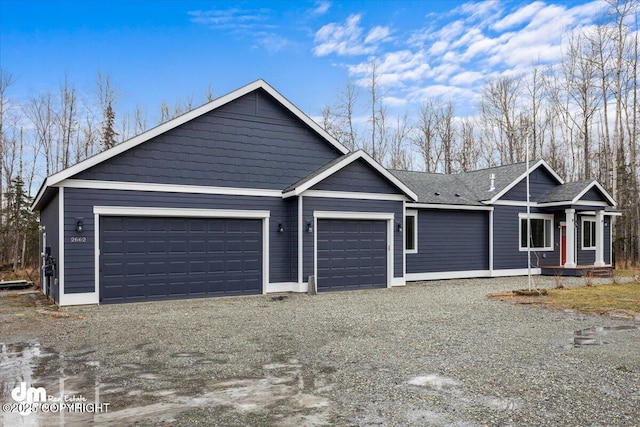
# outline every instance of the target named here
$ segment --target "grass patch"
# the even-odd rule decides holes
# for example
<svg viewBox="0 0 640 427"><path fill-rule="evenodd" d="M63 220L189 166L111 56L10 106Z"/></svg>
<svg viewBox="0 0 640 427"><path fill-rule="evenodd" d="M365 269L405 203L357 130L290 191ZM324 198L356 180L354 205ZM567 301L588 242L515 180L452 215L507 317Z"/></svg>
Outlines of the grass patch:
<svg viewBox="0 0 640 427"><path fill-rule="evenodd" d="M632 311L636 313L640 313L640 283L627 283L625 284L616 284L585 287L558 289L549 289L546 297L542 297L540 302L554 307L577 310L587 312L606 313L619 310Z"/></svg>
<svg viewBox="0 0 640 427"><path fill-rule="evenodd" d="M519 304L545 305L561 309L566 309L599 314L621 315L625 317L640 319L640 283L611 284L592 286L585 286L572 288L546 289L546 294L539 293L523 294L514 291L490 294L487 297Z"/></svg>
<svg viewBox="0 0 640 427"><path fill-rule="evenodd" d="M640 269L636 268L630 268L628 269L615 269L613 272L614 275L618 277L634 277L640 275Z"/></svg>

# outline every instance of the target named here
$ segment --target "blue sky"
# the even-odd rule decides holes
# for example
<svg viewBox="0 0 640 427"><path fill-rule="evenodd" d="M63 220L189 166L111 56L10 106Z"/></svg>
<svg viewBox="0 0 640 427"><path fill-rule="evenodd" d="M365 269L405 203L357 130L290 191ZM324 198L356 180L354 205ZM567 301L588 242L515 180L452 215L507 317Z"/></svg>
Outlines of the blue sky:
<svg viewBox="0 0 640 427"><path fill-rule="evenodd" d="M82 93L93 93L97 70L109 74L118 90L118 110L132 110L134 105L143 106L152 122L163 99L170 105L191 95L197 104L203 103L205 90L210 84L216 97L262 77L306 113L316 117L324 105L334 102L337 90L349 78L357 82L366 77L367 64L376 56L387 104L398 111L414 109L428 97L451 98L462 110L476 102L479 89L488 76L524 73L534 64L554 63L560 59L562 41L572 30L595 23L604 5L601 1L490 1L476 2L454 1L282 1L278 2L230 1L56 1L0 0L0 66L16 78L9 95L22 100L46 90L56 90L66 75Z"/></svg>

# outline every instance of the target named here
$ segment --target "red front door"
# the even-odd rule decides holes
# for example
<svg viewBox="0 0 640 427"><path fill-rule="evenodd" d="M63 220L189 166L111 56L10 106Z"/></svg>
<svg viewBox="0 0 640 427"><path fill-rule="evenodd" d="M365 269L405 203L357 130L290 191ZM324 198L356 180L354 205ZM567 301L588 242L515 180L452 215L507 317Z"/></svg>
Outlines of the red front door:
<svg viewBox="0 0 640 427"><path fill-rule="evenodd" d="M561 265L563 266L566 262L566 225L562 225L561 228Z"/></svg>

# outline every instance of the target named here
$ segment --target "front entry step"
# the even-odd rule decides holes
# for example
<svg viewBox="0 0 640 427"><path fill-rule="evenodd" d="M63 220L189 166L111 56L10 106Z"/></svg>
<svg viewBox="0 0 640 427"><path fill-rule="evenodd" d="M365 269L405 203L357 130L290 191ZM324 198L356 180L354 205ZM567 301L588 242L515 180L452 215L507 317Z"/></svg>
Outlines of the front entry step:
<svg viewBox="0 0 640 427"><path fill-rule="evenodd" d="M579 266L572 268L568 268L561 266L546 266L541 268L541 274L548 276L559 276L588 277L596 277L603 278L612 277L613 273L613 266L607 266L598 267L592 266Z"/></svg>

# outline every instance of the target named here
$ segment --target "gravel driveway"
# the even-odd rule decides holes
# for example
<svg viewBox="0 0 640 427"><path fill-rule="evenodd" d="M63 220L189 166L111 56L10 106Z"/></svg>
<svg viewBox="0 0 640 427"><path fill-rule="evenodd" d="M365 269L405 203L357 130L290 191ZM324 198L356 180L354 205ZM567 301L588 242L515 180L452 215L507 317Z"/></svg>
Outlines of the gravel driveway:
<svg viewBox="0 0 640 427"><path fill-rule="evenodd" d="M526 305L517 305L485 297L488 293L523 288L527 278L501 278L415 283L402 288L303 295L263 296L65 308L55 313L34 296L0 297L0 322L2 402L10 401L10 391L22 377L47 390L48 395L74 394L109 404L108 413L4 414L4 425L132 425L240 425L437 426L532 425L619 426L640 424L640 328L632 321ZM576 331L598 327L586 339L574 340ZM540 287L552 287L553 279L537 278Z"/></svg>

